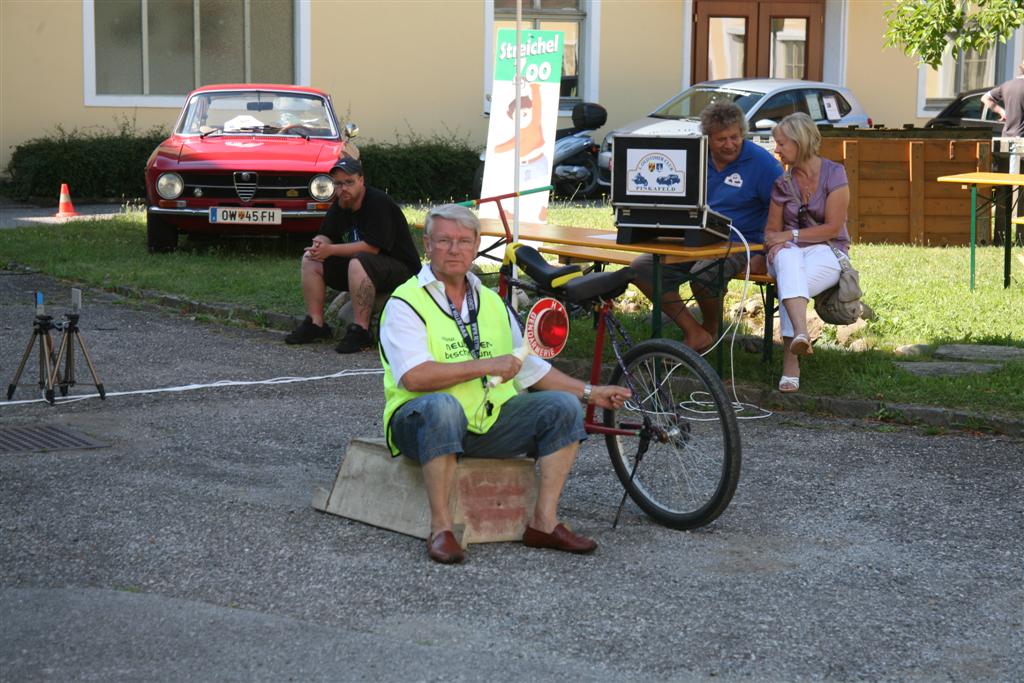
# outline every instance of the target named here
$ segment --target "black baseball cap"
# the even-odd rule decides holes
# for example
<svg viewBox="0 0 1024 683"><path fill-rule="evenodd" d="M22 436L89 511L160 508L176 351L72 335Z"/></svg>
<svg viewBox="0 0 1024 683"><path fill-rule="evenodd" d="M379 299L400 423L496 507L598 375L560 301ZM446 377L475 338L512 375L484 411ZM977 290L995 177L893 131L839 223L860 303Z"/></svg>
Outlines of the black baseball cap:
<svg viewBox="0 0 1024 683"><path fill-rule="evenodd" d="M331 169L331 171L339 170L347 174L362 175L363 173L361 162L357 159L347 156L342 156Z"/></svg>

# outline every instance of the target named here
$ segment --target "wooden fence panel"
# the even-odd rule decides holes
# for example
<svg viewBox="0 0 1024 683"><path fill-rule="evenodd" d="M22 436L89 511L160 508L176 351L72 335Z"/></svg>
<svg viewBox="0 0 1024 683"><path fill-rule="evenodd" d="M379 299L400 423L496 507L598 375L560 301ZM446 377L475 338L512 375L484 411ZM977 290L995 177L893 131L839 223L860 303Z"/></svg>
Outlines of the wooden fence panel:
<svg viewBox="0 0 1024 683"><path fill-rule="evenodd" d="M970 191L955 184L937 183L936 177L991 168L990 141L977 139L847 138L838 136L822 139L821 156L843 164L849 181L850 203L848 214L848 228L853 241L927 244L961 244L969 241ZM982 211L978 217L978 235L981 240L987 239L990 231L989 215Z"/></svg>

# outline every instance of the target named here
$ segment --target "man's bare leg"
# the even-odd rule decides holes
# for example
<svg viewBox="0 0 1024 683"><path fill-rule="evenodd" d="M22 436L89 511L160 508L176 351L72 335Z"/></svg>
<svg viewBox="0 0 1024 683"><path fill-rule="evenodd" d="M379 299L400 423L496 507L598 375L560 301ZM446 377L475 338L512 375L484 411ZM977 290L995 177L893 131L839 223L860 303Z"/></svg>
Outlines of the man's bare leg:
<svg viewBox="0 0 1024 683"><path fill-rule="evenodd" d="M376 289L362 265L357 259L353 258L349 261L348 274L348 285L352 303L353 315L353 322L359 325L364 329L369 330L371 317L376 296Z"/></svg>
<svg viewBox="0 0 1024 683"><path fill-rule="evenodd" d="M531 526L535 529L550 534L558 523L557 508L563 489L576 457L579 444L574 442L553 453L539 459L540 477L537 500Z"/></svg>
<svg viewBox="0 0 1024 683"><path fill-rule="evenodd" d="M301 262L300 275L302 292L307 311L313 323L318 326L323 326L324 320L324 305L326 294L326 284L324 278L324 269L323 262L315 260L304 254ZM325 244L331 244L330 239L318 234L318 239Z"/></svg>
<svg viewBox="0 0 1024 683"><path fill-rule="evenodd" d="M457 462L455 453L432 458L421 467L431 513L431 531L432 535L445 530L452 530L453 522L449 506L450 486Z"/></svg>
<svg viewBox="0 0 1024 683"><path fill-rule="evenodd" d="M714 338L694 317L680 298L677 292L663 292L661 299L661 310L683 331L685 344L695 350L702 350L713 344ZM653 301L653 287L651 283L635 281L634 283L649 299ZM701 306L702 313L705 310Z"/></svg>

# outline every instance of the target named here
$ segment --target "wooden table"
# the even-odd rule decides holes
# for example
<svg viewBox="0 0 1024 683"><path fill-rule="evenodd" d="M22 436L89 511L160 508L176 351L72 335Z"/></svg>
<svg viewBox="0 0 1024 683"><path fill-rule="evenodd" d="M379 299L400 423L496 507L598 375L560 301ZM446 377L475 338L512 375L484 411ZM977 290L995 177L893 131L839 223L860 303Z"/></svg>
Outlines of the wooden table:
<svg viewBox="0 0 1024 683"><path fill-rule="evenodd" d="M970 271L970 288L973 292L975 286L975 262L978 186L986 187L997 186L1024 187L1024 174L1016 174L996 172L971 172L938 177L937 182L956 183L966 186L970 184L971 192ZM1004 237L1004 288L1008 288L1010 284L1013 238L1011 221ZM1007 206L1007 212L1012 212L1012 206Z"/></svg>
<svg viewBox="0 0 1024 683"><path fill-rule="evenodd" d="M655 241L621 244L616 243L617 232L613 231L549 224L519 223L519 240L597 248L638 254L643 253L652 254L654 258L653 279L654 295L652 303L652 337L659 337L661 333L661 263L675 263L724 258L744 248L741 243L723 241L700 247L685 246L678 239L664 238ZM499 219L481 219L481 236L500 238L497 242L483 251L488 251L504 241L505 231ZM751 252L761 251L764 245L750 244Z"/></svg>

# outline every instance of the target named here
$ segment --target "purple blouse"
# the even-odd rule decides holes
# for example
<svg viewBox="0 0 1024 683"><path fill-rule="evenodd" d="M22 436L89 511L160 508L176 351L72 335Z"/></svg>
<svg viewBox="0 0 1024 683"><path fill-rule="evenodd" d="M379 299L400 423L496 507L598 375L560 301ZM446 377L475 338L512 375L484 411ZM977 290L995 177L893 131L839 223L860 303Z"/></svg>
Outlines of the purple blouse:
<svg viewBox="0 0 1024 683"><path fill-rule="evenodd" d="M818 184L808 204L808 212L817 224L825 221L825 206L827 197L836 189L848 185L848 180L843 165L823 158ZM772 189L771 200L783 206L783 230L789 231L795 228L810 227L810 225L799 226L797 215L803 200L794 195L794 188L785 173L775 181ZM847 253L850 241L845 218L838 234L832 241L842 252ZM797 246L805 247L815 243L798 241Z"/></svg>

